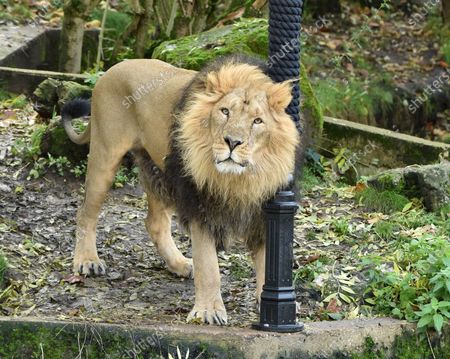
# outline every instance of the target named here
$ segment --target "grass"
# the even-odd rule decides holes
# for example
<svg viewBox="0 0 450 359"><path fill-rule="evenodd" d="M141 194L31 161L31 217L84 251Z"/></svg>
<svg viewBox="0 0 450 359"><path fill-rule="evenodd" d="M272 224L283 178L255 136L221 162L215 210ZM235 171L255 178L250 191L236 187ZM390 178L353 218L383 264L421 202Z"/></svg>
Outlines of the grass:
<svg viewBox="0 0 450 359"><path fill-rule="evenodd" d="M332 227L336 234L337 234L340 236L345 236L349 234L350 232L350 228L349 223L347 219L337 219L332 222Z"/></svg>
<svg viewBox="0 0 450 359"><path fill-rule="evenodd" d="M299 182L299 187L302 191L308 192L312 190L315 186L319 185L323 182L321 178L319 178L309 166L305 166L303 170L302 176Z"/></svg>
<svg viewBox="0 0 450 359"><path fill-rule="evenodd" d="M392 223L388 221L381 221L375 224L375 232L381 239L388 240L392 238L395 227L396 226Z"/></svg>
<svg viewBox="0 0 450 359"><path fill-rule="evenodd" d="M363 122L372 123L377 116L385 117L392 108L394 101L393 91L388 78L382 78L368 82L353 78L346 83L342 81L330 79L321 79L317 80L314 86L317 97L324 110L324 114L357 122Z"/></svg>
<svg viewBox="0 0 450 359"><path fill-rule="evenodd" d="M397 212L401 212L406 205L410 202L409 199L404 196L393 191L389 190L380 191L372 187L368 187L356 195L356 199L362 204L370 210L380 212L387 214Z"/></svg>

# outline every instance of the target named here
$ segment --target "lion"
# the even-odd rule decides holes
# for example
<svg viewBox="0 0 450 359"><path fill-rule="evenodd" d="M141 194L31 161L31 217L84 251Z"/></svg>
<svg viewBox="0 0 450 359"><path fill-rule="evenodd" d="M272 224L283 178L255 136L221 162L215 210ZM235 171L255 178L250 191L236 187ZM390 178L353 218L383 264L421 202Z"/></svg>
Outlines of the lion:
<svg viewBox="0 0 450 359"><path fill-rule="evenodd" d="M141 180L147 196L148 214L145 223L149 236L171 272L184 277L194 276L195 302L187 320L197 319L205 323L222 325L227 324L227 315L222 298L217 250L227 248L234 239L242 240L251 251L256 273L256 297L259 304L265 273L265 229L262 205L275 194L277 190L287 185L294 170L296 154L300 139L296 126L285 110L292 98L290 81L275 83L267 76L265 65L256 60L241 56L232 56L216 60L199 72L178 68L158 60L141 59L124 61L112 67L99 79L93 91L90 110L90 101L79 99L65 105L62 111L63 126L71 140L78 144L90 143L85 186L85 198L77 213L76 242L72 270L84 275L105 273L106 265L98 256L96 245L96 227L100 209L124 155L131 151L140 169ZM189 231L192 245L192 259L186 258L176 246L171 236L171 218L175 213L182 227ZM91 112L89 124L83 133L77 134L70 123L73 118L85 116Z"/></svg>

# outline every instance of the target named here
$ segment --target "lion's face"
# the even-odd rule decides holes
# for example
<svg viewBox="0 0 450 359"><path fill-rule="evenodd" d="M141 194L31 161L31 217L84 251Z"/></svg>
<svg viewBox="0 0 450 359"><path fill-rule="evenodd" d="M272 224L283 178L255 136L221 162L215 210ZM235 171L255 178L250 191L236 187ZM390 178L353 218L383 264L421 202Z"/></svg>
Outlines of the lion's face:
<svg viewBox="0 0 450 359"><path fill-rule="evenodd" d="M268 104L266 92L259 90L245 89L236 89L228 93L215 104L211 112L210 122L211 134L213 140L212 151L214 163L217 170L222 173L227 173L239 175L251 169L258 157L258 153L262 151L267 147L271 129L275 124Z"/></svg>
<svg viewBox="0 0 450 359"><path fill-rule="evenodd" d="M274 194L279 187L286 184L294 168L296 147L299 141L297 130L292 120L284 111L291 100L291 86L287 83L274 83L259 69L253 66L244 64L226 66L206 77L205 91L194 96L180 122L178 139L182 147L183 159L187 169L199 188L207 187L212 193L237 201L259 202Z"/></svg>

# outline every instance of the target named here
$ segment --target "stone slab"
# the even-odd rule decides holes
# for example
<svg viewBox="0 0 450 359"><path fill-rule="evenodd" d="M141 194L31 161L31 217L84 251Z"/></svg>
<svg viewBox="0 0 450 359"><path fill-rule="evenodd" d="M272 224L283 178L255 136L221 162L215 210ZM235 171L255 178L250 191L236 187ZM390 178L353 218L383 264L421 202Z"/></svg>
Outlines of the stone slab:
<svg viewBox="0 0 450 359"><path fill-rule="evenodd" d="M0 317L0 344L20 342L15 353L7 353L20 357L23 353L41 352L46 358L65 350L68 358L74 353L67 353L70 347L75 351L80 350L81 342L91 354L103 351L103 358L125 358L142 356L147 358L154 357L159 353L166 357L168 352L175 353L177 347L185 354L188 349L193 359L201 353L200 357L229 358L330 358L336 355L344 355L362 352L369 336L378 349L388 352L397 337L413 331L413 326L403 321L386 318L347 320L339 321L306 323L304 332L290 334L281 334L255 331L251 329L200 325L178 325L156 324L148 326L79 322L44 320L37 318L12 318Z"/></svg>

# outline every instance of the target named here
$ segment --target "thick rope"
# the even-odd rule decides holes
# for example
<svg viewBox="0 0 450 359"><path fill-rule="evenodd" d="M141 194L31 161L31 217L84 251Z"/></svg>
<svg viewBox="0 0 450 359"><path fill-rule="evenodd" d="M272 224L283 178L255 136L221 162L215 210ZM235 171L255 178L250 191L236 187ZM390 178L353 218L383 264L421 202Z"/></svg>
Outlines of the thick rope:
<svg viewBox="0 0 450 359"><path fill-rule="evenodd" d="M297 127L301 132L300 113L299 109L300 101L300 90L299 86L300 64L300 41L301 19L303 4L303 0L273 0L269 2L269 59L268 64L270 77L277 82L294 79L292 92L293 98L286 111L291 116Z"/></svg>

